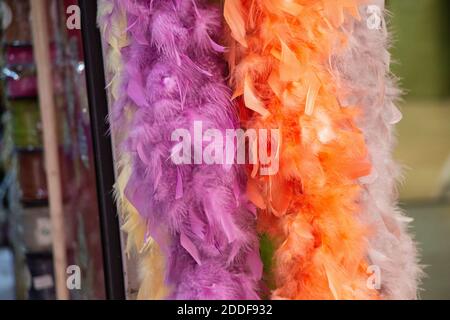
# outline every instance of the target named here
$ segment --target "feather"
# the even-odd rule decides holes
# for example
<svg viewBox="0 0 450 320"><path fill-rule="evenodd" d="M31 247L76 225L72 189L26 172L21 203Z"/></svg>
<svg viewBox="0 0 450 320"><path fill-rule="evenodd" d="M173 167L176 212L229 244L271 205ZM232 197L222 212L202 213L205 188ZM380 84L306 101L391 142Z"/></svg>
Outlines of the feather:
<svg viewBox="0 0 450 320"><path fill-rule="evenodd" d="M280 128L282 143L278 150L280 164L278 172L268 177L256 175L254 170L247 189L249 197L258 208L258 228L266 240L270 238L274 249L271 265L272 274L266 275L265 279L274 279L274 289L271 294L273 299L377 299L380 293L367 287L367 241L369 234L368 227L361 221L358 200L363 192L358 179L369 174L371 168L363 135L356 125L358 113L356 108L342 108L338 100L336 81L329 70L329 59L332 53L343 50L347 35L341 29L348 16L353 18L361 0L335 0L331 1L307 0L280 1L268 0L225 0L225 16L234 39L228 46L234 49L230 54L231 78L235 93L247 89L247 98L244 93L244 105L252 111L242 125L249 128ZM243 16L250 18L246 24L240 21Z"/></svg>
<svg viewBox="0 0 450 320"><path fill-rule="evenodd" d="M265 108L263 102L258 98L254 92L254 87L253 89L252 81L248 75L245 77L244 84L244 97L245 105L250 109L258 113L265 118L269 116L270 112Z"/></svg>
<svg viewBox="0 0 450 320"><path fill-rule="evenodd" d="M296 81L300 80L300 77L302 73L302 67L299 61L294 52L280 39L281 47L280 67L279 72L280 76L280 80L284 82L289 81Z"/></svg>
<svg viewBox="0 0 450 320"><path fill-rule="evenodd" d="M151 250L156 256L164 256L163 283L170 292L166 299L257 299L262 266L258 265L259 254L254 209L245 194L245 173L243 168L236 165L226 168L222 165L192 164L177 165L170 159L175 144L171 139L173 131L181 128L192 134L195 121L202 121L203 130L215 129L221 132L237 128L236 113L230 100L231 92L225 84L224 75L223 47L218 44L221 28L219 9L201 0L176 0L172 1L154 0L125 0L119 2L125 9L127 24L126 32L129 44L123 51L124 72L121 76L124 82L121 98L125 104L133 106L134 112L131 118L122 149L130 155L131 169L124 192L125 196L138 213L149 239L158 245ZM190 145L195 151L194 138ZM163 265L159 260L158 267Z"/></svg>
<svg viewBox="0 0 450 320"><path fill-rule="evenodd" d="M417 299L417 291L423 271L418 263L417 250L412 238L408 234L408 221L397 207L396 181L400 176L400 169L393 159L392 152L395 142L393 125L401 120L401 112L394 106L400 94L395 78L389 73L390 56L388 51L389 37L384 16L380 17L381 24L379 29L368 29L366 22L368 18L367 6L360 6L361 21L349 20L346 26L348 41L348 46L345 51L332 57L332 69L340 84L341 100L345 105L354 104L360 106L362 113L358 123L365 136L373 168L371 175L359 181L365 189L360 201L364 213L361 218L371 227L371 235L369 239L369 256L371 263L378 266L381 271L381 294L383 299ZM367 5L380 3L378 1L370 1ZM385 15L381 9L380 14Z"/></svg>
<svg viewBox="0 0 450 320"><path fill-rule="evenodd" d="M146 225L135 208L128 200L125 195L125 188L131 174L131 157L123 148L122 143L127 137L128 124L131 112L124 114L125 108L121 105L125 101L121 100L122 93L126 85L123 79L123 60L122 53L128 45L128 39L126 35L127 22L124 9L117 0L100 0L98 6L98 21L106 47L107 56L106 60L108 76L112 79L108 88L111 98L113 112L110 117L110 121L118 154L116 164L118 175L114 188L115 196L123 221L122 228L127 233L127 254L137 254L140 273L140 284L138 299L162 299L168 295L169 290L160 279L164 279L164 261L159 246L151 239L146 239Z"/></svg>
<svg viewBox="0 0 450 320"><path fill-rule="evenodd" d="M226 1L224 5L224 17L228 24L234 37L243 47L247 47L246 38L245 40L246 26L245 24L243 8L240 1Z"/></svg>

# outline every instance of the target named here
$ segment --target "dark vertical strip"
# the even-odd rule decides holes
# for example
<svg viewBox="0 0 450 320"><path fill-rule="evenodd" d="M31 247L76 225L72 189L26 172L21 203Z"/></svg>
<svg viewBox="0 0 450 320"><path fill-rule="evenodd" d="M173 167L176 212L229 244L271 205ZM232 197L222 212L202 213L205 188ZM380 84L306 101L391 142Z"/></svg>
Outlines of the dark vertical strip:
<svg viewBox="0 0 450 320"><path fill-rule="evenodd" d="M125 295L119 222L112 192L114 182L114 172L111 139L109 135L107 122L108 108L102 52L101 37L96 23L97 7L97 1L89 0L79 0L81 12L81 21L86 71L87 87L95 161L100 217L104 263L107 299L125 299Z"/></svg>
<svg viewBox="0 0 450 320"><path fill-rule="evenodd" d="M441 8L441 17L443 25L441 31L441 35L440 39L443 52L442 56L447 58L442 59L444 60L445 68L444 70L446 71L444 81L446 81L445 91L444 98L449 100L450 96L450 61L448 58L450 56L450 45L449 41L450 37L450 1L446 0L441 0L439 4L440 4Z"/></svg>

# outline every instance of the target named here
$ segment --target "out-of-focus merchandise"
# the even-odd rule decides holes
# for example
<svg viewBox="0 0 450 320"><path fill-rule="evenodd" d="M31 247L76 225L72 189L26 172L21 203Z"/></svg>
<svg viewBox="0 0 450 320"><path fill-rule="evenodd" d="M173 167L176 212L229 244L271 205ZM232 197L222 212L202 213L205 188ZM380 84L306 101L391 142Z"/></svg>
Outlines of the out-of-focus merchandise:
<svg viewBox="0 0 450 320"><path fill-rule="evenodd" d="M29 300L51 300L55 299L55 287L53 266L52 255L49 253L40 253L36 254L27 254L27 264L29 269L30 275L30 280Z"/></svg>
<svg viewBox="0 0 450 320"><path fill-rule="evenodd" d="M25 247L28 253L34 253L51 252L52 239L51 230L51 224L48 207L31 207L24 210L23 221L23 228L29 231L24 234L24 241Z"/></svg>
<svg viewBox="0 0 450 320"><path fill-rule="evenodd" d="M6 150L1 150L10 165L5 168L11 188L16 185L14 201L9 201L5 208L8 239L13 254L16 279L26 285L16 284L16 298L43 299L55 299L55 287L53 271L51 221L49 207L45 157L46 153L43 138L43 128L41 119L40 106L38 92L38 62L33 52L34 48L30 23L31 11L30 0L0 0L1 42L0 74L5 105L3 118L8 127L3 140L8 142L10 147L7 155ZM78 3L74 0L47 0L47 6L49 43L52 67L52 87L56 106L59 165L61 174L67 257L69 265L78 265L81 270L82 289L70 292L71 299L105 298L105 291L96 186L85 79L80 30L68 30L66 24L68 6Z"/></svg>
<svg viewBox="0 0 450 320"><path fill-rule="evenodd" d="M11 300L15 298L14 285L15 287L14 278L14 260L13 253L11 249L7 247L0 247L0 300Z"/></svg>
<svg viewBox="0 0 450 320"><path fill-rule="evenodd" d="M28 0L10 1L1 1L3 27L2 48L3 61L1 70L2 82L6 108L4 118L8 123L9 130L5 135L5 140L9 140L12 145L9 156L11 159L8 174L11 191L20 196L9 197L8 205L9 209L8 224L8 240L14 253L14 264L16 283L15 298L42 299L55 297L52 262L50 223L47 204L48 197L44 158L41 120L38 101L37 71L34 59L30 25L30 4Z"/></svg>
<svg viewBox="0 0 450 320"><path fill-rule="evenodd" d="M13 124L13 135L14 143L17 148L30 150L35 149L42 149L43 146L42 141L42 127L38 103L36 99L19 99L17 100L11 100L9 105Z"/></svg>
<svg viewBox="0 0 450 320"><path fill-rule="evenodd" d="M31 36L32 34L29 22L30 10L30 5L29 1L17 0L4 0L1 4L2 17L4 33L3 40L4 43L13 44L30 44L32 41Z"/></svg>
<svg viewBox="0 0 450 320"><path fill-rule="evenodd" d="M48 196L45 171L44 157L42 150L26 151L22 150L18 152L19 169L19 180L22 191L22 202L25 204L38 202L47 200Z"/></svg>
<svg viewBox="0 0 450 320"><path fill-rule="evenodd" d="M5 45L5 60L8 65L29 65L34 63L33 53L33 49L31 45Z"/></svg>
<svg viewBox="0 0 450 320"><path fill-rule="evenodd" d="M29 98L33 98L37 96L38 89L37 86L37 73L33 53L33 47L28 44L21 45L5 44L5 65L3 69L3 74L6 78L6 90L7 94L10 99ZM52 60L56 59L56 50L55 46L51 46L51 56ZM56 77L55 80L59 80Z"/></svg>
<svg viewBox="0 0 450 320"><path fill-rule="evenodd" d="M29 275L29 286L28 299L33 300L55 299L55 286L53 269L52 250L52 246L51 223L49 215L49 211L47 207L29 207L23 210L22 224L22 228L27 231L23 233L23 240L26 252L26 258Z"/></svg>
<svg viewBox="0 0 450 320"><path fill-rule="evenodd" d="M20 98L29 98L36 97L37 93L37 80L36 71L34 66L24 65L17 65L4 68L4 74L8 74L7 87L7 93L9 97L13 99Z"/></svg>

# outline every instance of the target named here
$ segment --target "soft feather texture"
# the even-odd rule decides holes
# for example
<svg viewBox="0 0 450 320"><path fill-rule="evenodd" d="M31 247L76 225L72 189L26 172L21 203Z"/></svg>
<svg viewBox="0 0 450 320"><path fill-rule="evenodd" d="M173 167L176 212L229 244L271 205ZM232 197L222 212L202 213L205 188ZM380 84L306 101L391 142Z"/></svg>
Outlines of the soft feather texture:
<svg viewBox="0 0 450 320"><path fill-rule="evenodd" d="M390 57L388 50L388 34L384 17L380 16L382 23L379 28L370 29L367 24L369 13L366 6L361 6L362 21L349 20L345 27L349 44L346 50L341 54L333 56L332 67L340 85L341 100L343 105L360 105L363 112L358 122L365 135L373 167L371 175L361 180L364 187L361 203L363 212L362 218L372 227L373 232L370 237L369 248L369 255L371 263L380 267L381 273L381 294L384 299L417 299L417 288L422 271L419 265L415 245L407 231L409 219L397 207L396 181L400 175L400 168L393 160L392 152L395 144L394 125L401 120L401 112L394 106L400 95L395 78L389 73Z"/></svg>
<svg viewBox="0 0 450 320"><path fill-rule="evenodd" d="M106 64L108 75L111 79L108 87L113 110L119 109L129 114L112 117L110 121L117 152L116 168L118 175L115 187L115 196L124 222L122 228L127 234L127 252L137 254L140 272L140 286L137 298L142 300L161 299L168 295L168 289L164 284L164 258L161 254L159 247L151 238L145 239L146 225L136 210L130 203L124 194L125 187L131 174L130 154L123 149L122 144L127 137L129 130L129 120L132 116L132 108L122 108L124 102L121 98L125 84L122 78L123 72L122 50L128 46L128 41L126 32L127 22L123 6L116 0L101 0L98 4L98 20L102 36L105 42Z"/></svg>
<svg viewBox="0 0 450 320"><path fill-rule="evenodd" d="M275 289L272 294L273 299L378 299L379 293L367 286L367 238L371 232L370 228L361 221L359 200L363 191L357 180L370 174L371 167L363 134L355 125L360 112L358 106L342 108L338 100L338 86L328 66L332 53L342 52L348 39L341 27L349 17L358 18L358 6L361 1L353 0L225 0L225 16L235 41L230 42L229 60L236 97L243 95L244 104L252 111L242 112L245 127L258 128L280 128L282 135L282 144L279 152L280 170L277 174L267 177L254 175L248 185L249 196L259 208L258 224L261 232L269 236L275 246L273 266Z"/></svg>
<svg viewBox="0 0 450 320"><path fill-rule="evenodd" d="M171 135L175 129L184 128L192 131L193 121L203 121L203 129L213 128L223 131L237 127L237 119L230 100L230 93L223 80L224 63L221 59L222 47L215 42L220 31L220 12L203 1L181 0L126 0L119 3L125 7L129 45L122 50L124 65L122 92L113 112L112 120L123 124L125 106L133 106L133 113L128 128L129 133L124 145L131 158L131 174L125 189L126 197L138 212L143 222L134 221L129 224L147 225L145 238L152 237L159 246L166 260L164 282L172 290L168 298L179 299L258 299L258 285L262 271L255 228L256 220L254 209L245 196L245 174L239 166L226 167L219 165L175 165L170 158L172 146Z"/></svg>

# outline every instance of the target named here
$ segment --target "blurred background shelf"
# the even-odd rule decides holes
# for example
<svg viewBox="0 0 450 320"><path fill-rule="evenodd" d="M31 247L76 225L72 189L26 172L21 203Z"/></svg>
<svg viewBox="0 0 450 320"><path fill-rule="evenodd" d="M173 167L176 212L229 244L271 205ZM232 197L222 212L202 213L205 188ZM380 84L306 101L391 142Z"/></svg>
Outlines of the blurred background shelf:
<svg viewBox="0 0 450 320"><path fill-rule="evenodd" d="M401 198L403 202L425 202L436 201L444 196L444 190L450 182L450 100L446 101L419 101L409 100L403 104L402 110L404 115L403 120L399 123L397 128L399 144L396 150L396 157L400 163L404 165L404 172L405 182L401 187Z"/></svg>

